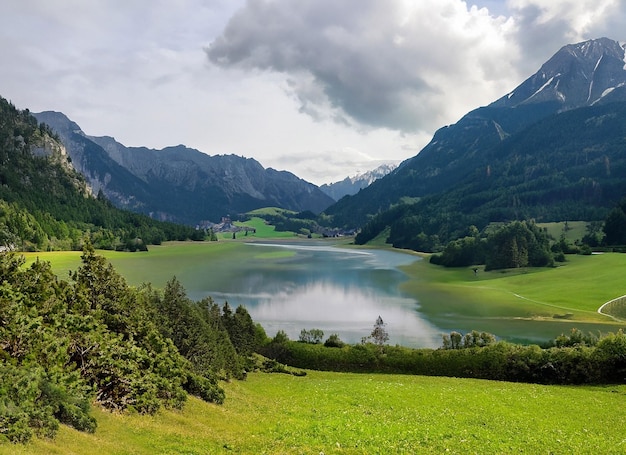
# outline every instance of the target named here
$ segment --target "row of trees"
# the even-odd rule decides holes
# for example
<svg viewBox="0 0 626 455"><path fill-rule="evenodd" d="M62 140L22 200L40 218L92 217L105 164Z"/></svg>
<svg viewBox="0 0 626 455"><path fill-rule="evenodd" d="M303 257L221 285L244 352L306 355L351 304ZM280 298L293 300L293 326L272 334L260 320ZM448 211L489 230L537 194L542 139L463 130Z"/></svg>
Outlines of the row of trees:
<svg viewBox="0 0 626 455"><path fill-rule="evenodd" d="M532 221L516 221L504 224L491 226L480 233L475 226L470 226L466 236L449 242L441 253L431 256L431 262L450 267L455 267L484 264L487 271L491 269L551 266L555 260L564 261L564 254L580 253L591 254L591 247L606 246L626 246L626 198L610 212L604 222L589 222L587 228L587 232L583 238L583 244L577 246L569 244L563 236L554 243L545 229L541 229Z"/></svg>
<svg viewBox="0 0 626 455"><path fill-rule="evenodd" d="M470 235L448 243L441 254L431 256L431 263L452 267L485 264L485 270L508 268L533 267L551 266L555 261L550 246L550 238L546 230L538 227L533 221L516 221L487 230L481 235L475 227L470 227Z"/></svg>
<svg viewBox="0 0 626 455"><path fill-rule="evenodd" d="M519 345L504 341L496 341L492 334L474 331L467 333L453 332L443 337L443 346L438 349L415 349L388 345L380 346L372 342L363 343L331 349L321 344L313 344L290 341L286 337L276 338L262 348L263 352L280 362L299 368L308 368L320 370L354 372L410 374L474 378L548 384L578 384L623 383L626 379L626 334L622 331L599 337L584 334L574 329L571 334L558 336L547 348L536 345Z"/></svg>
<svg viewBox="0 0 626 455"><path fill-rule="evenodd" d="M26 209L21 202L8 202L0 198L0 248L27 251L56 250L81 250L84 238L88 238L91 244L100 249L126 251L146 250L149 245L157 245L170 240L187 240L202 241L207 237L206 232L186 226L152 220L146 216L120 210L112 206L104 200L87 199L87 205L94 204L96 211L107 214L106 222L97 214L93 216L89 215L83 220L72 218L78 213L57 217L48 211Z"/></svg>
<svg viewBox="0 0 626 455"><path fill-rule="evenodd" d="M432 212L431 208L440 206L436 195L419 202L426 204L421 211L415 214L411 204L400 204L378 215L368 222L357 236L356 243L362 244L372 239L388 226L392 226L387 241L398 247L405 247L420 251L442 251L442 254L433 258L433 262L449 266L456 266L488 263L490 259L495 259L495 264L490 268L517 267L526 262L526 253L535 254L534 258L529 258L528 265L535 263L549 265L552 261L548 252L552 251L554 260L564 261L564 254L573 253L591 254L591 247L613 247L626 245L626 198L607 215L604 221L590 221L587 226L587 232L578 245L571 245L563 238L554 243L545 232L539 232L532 222L514 222L485 225L485 219L473 214L452 214L444 211ZM486 226L481 235L473 223ZM493 245L499 250L499 258L494 254ZM493 243L489 244L487 240L491 235ZM451 240L442 245L446 238ZM551 244L549 250L545 244ZM515 218L512 213L508 218ZM523 227L517 223L524 223Z"/></svg>
<svg viewBox="0 0 626 455"><path fill-rule="evenodd" d="M36 434L47 437L54 437L60 422L84 431L94 431L97 423L89 413L92 401L108 409L152 414L161 408L182 408L188 392L211 402L222 403L225 394L216 381L221 377L242 377L249 356L265 338L264 332L254 324L243 306L233 311L225 304L222 310L209 299L198 302L189 300L179 282L173 278L162 293L147 286L132 288L89 244L84 251L80 268L72 274L70 282L57 279L47 263L37 261L28 268L23 267L23 258L8 253L0 254L0 438L22 443Z"/></svg>
<svg viewBox="0 0 626 455"><path fill-rule="evenodd" d="M378 346L381 350L385 344L389 339L389 335L386 329L386 325L380 315L379 315L369 336L362 338L361 342L362 344L373 343ZM302 329L298 341L302 343L315 344L321 344L324 334L324 332L320 329L309 329L311 330ZM342 347L346 344L340 339L338 334L335 333L330 335L328 339L324 342L324 346L329 347ZM280 343L289 339L285 332L281 332L274 340L274 342L278 341Z"/></svg>

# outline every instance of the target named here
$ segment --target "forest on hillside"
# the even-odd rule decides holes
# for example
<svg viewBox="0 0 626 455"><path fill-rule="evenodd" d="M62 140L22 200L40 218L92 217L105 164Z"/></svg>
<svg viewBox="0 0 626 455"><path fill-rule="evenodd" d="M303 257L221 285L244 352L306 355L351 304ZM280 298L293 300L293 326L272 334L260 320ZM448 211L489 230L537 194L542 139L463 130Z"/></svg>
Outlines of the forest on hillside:
<svg viewBox="0 0 626 455"><path fill-rule="evenodd" d="M0 247L5 249L34 250L80 250L85 235L96 248L134 251L168 240L203 240L206 234L192 227L157 221L147 216L117 209L100 194L92 195L83 177L73 169L57 137L47 125L38 123L28 110L20 111L6 100L0 97Z"/></svg>
<svg viewBox="0 0 626 455"><path fill-rule="evenodd" d="M449 172L456 172L452 184L435 192L414 193L423 186L419 169L400 167L396 173L402 176L402 185L391 185L397 176L392 174L373 184L358 195L345 198L325 212L336 222L352 222L356 219L361 220L361 232L356 243L364 244L388 230L388 242L397 247L425 251L439 251L450 242L466 236L470 225L482 230L493 223L533 220L538 223L554 221L602 221L626 194L625 171L626 103L612 103L606 105L577 109L549 117L491 146L466 156L461 154L452 162L432 170L433 176L450 180ZM392 202L383 207L375 204L384 197ZM420 162L428 161L425 155Z"/></svg>

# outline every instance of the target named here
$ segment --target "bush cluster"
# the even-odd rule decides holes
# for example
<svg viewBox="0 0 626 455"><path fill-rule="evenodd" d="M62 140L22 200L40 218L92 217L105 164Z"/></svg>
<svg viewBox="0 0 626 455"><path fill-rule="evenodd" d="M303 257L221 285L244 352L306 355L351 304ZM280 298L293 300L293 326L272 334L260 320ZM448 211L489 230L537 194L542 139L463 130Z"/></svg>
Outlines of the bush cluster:
<svg viewBox="0 0 626 455"><path fill-rule="evenodd" d="M485 270L509 268L552 266L554 262L553 254L550 248L550 239L545 229L541 229L532 221L514 221L486 231L481 235L474 226L470 226L470 235L448 243L442 252L431 256L430 263L452 267L485 264Z"/></svg>

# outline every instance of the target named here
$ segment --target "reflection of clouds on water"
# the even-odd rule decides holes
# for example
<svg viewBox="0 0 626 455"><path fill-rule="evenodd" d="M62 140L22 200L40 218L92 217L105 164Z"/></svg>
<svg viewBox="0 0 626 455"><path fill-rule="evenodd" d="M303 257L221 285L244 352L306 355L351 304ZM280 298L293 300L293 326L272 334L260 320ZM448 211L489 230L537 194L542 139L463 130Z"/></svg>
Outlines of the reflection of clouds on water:
<svg viewBox="0 0 626 455"><path fill-rule="evenodd" d="M325 244L265 244L255 243L249 245L268 250L285 248L295 251L295 256L273 260L253 261L241 265L229 279L217 282L205 281L205 289L187 289L189 296L196 299L209 295L218 303L228 301L231 306L245 305L255 321L261 323L270 337L280 330L284 330L291 339L297 339L302 329L322 329L326 338L336 332L344 342L355 343L370 335L377 317L382 316L390 337L389 343L418 347L436 347L441 345L441 331L420 317L418 302L399 293L399 284L407 277L396 268L420 259L410 255L380 250L356 250L339 248Z"/></svg>
<svg viewBox="0 0 626 455"><path fill-rule="evenodd" d="M359 289L342 287L325 282L316 282L285 292L281 292L258 304L254 309L259 319L291 320L298 321L342 321L351 320L355 321L371 319L371 314L380 304L372 292L363 292Z"/></svg>
<svg viewBox="0 0 626 455"><path fill-rule="evenodd" d="M371 255L370 251L351 249L341 249L332 245L307 244L289 243L258 243L257 242L245 244L249 246L264 247L269 247L294 250L299 251L325 252L327 253L336 254Z"/></svg>
<svg viewBox="0 0 626 455"><path fill-rule="evenodd" d="M411 346L434 347L441 345L440 330L420 318L415 301L406 297L382 295L371 289L348 288L327 282L314 282L287 291L283 290L273 295L263 294L242 296L224 295L224 300L231 302L240 298L256 303L246 305L253 319L261 324L271 337L279 330L283 330L293 339L297 339L301 330L315 328L324 330L326 338L333 333L339 334L341 339L347 342L354 343L369 335L378 316L382 316L390 336L389 343Z"/></svg>

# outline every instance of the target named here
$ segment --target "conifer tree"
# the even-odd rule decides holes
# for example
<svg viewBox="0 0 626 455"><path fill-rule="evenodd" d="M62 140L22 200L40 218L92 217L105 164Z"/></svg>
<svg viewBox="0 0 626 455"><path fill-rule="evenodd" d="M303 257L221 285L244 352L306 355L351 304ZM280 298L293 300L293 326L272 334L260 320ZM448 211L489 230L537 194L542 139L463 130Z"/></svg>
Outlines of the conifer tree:
<svg viewBox="0 0 626 455"><path fill-rule="evenodd" d="M389 340L389 336L385 328L386 325L383 320L381 316L379 315L374 325L374 329L371 333L371 338L377 346L379 346L380 351L382 352L384 344Z"/></svg>

